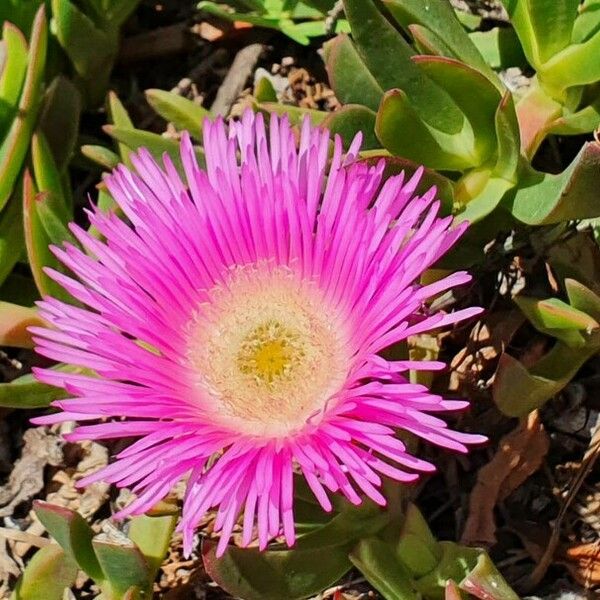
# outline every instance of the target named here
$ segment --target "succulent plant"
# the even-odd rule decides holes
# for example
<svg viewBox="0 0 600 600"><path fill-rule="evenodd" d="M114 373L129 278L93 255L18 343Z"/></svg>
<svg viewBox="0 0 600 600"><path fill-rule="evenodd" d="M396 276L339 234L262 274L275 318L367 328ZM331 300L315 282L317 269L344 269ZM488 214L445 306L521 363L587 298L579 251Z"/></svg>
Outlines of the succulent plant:
<svg viewBox="0 0 600 600"><path fill-rule="evenodd" d="M328 14L334 7L335 0L229 0L225 2L202 1L198 4L198 8L209 13L228 20L245 22L256 26L279 30L287 36L301 44L306 45L310 42L310 38L322 36L328 33L329 26L327 20ZM346 20L342 19L332 19L331 30L339 33L348 30L348 24Z"/></svg>
<svg viewBox="0 0 600 600"><path fill-rule="evenodd" d="M538 73L529 91L522 98L511 92L486 60L491 54L489 36L477 37L468 34L448 1L424 2L417 0L384 0L386 15L373 0L344 0L345 11L352 30L352 38L342 35L325 45L325 59L332 86L344 107L327 122L342 123L348 137L359 129L375 132L373 137L366 133L376 155L376 147L442 172L453 181L454 212L460 219L481 220L498 207L523 224L538 225L594 216L600 211L589 192L599 184L600 145L589 142L564 172L558 175L541 172L533 168L530 161L541 140L550 133L568 134L592 131L600 122L597 110L600 76L595 67L587 66L593 44L597 44L600 15L587 1L577 13L577 1L542 2L519 0L506 3L524 54ZM558 11L560 26L555 40L543 23L554 23L546 11Z"/></svg>
<svg viewBox="0 0 600 600"><path fill-rule="evenodd" d="M96 534L78 513L67 508L39 501L34 506L36 514L49 533L59 543L43 547L31 560L15 588L12 600L61 600L65 589L72 585L79 569L83 571L102 592L97 598L104 600L149 600L152 596L152 585L169 545L177 517L174 509L166 504L161 513L152 516L142 515L131 519L127 537L118 531Z"/></svg>

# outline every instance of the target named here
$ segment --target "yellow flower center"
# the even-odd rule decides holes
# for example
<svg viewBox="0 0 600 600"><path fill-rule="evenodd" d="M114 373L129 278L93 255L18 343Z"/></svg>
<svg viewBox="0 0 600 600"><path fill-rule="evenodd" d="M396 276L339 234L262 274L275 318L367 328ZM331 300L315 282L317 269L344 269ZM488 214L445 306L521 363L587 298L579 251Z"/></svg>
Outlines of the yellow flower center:
<svg viewBox="0 0 600 600"><path fill-rule="evenodd" d="M226 284L208 291L208 302L203 303L190 323L188 331L188 359L194 375L194 385L199 391L198 404L217 422L240 433L272 437L283 436L300 429L312 418L316 418L327 408L329 400L342 386L350 364L345 327L337 312L328 306L314 285L304 282L288 268L269 269L265 264L235 269Z"/></svg>

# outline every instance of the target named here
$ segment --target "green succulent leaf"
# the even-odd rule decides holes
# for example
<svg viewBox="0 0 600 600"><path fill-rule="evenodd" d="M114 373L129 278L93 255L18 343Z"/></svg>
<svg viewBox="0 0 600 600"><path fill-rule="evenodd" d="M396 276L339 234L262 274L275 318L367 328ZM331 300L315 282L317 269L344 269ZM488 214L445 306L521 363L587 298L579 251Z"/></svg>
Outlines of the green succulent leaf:
<svg viewBox="0 0 600 600"><path fill-rule="evenodd" d="M48 532L58 543L70 559L75 561L83 571L89 575L96 583L103 582L104 573L92 546L93 531L80 514L67 508L36 500L34 504L34 511Z"/></svg>
<svg viewBox="0 0 600 600"><path fill-rule="evenodd" d="M549 125L546 133L551 133L561 135L577 135L592 132L600 126L600 99L574 112L570 113L565 111L553 121Z"/></svg>
<svg viewBox="0 0 600 600"><path fill-rule="evenodd" d="M153 580L168 550L172 534L177 522L177 513L158 516L139 515L132 518L128 532L128 536L137 546L145 558L148 565L149 579Z"/></svg>
<svg viewBox="0 0 600 600"><path fill-rule="evenodd" d="M300 537L293 549L268 549L262 552L255 548L245 549L230 546L221 558L216 558L216 544L205 540L202 551L205 570L217 583L231 594L249 600L279 600L283 598L291 600L305 598L316 594L335 582L351 568L348 552L362 536L369 536L379 531L389 523L389 515L371 502L364 502L358 508L342 501L338 506L339 512L329 522Z"/></svg>
<svg viewBox="0 0 600 600"><path fill-rule="evenodd" d="M77 564L57 545L53 544L44 547L37 551L29 561L23 573L17 582L9 600L62 600L65 589L73 585L78 571Z"/></svg>
<svg viewBox="0 0 600 600"><path fill-rule="evenodd" d="M34 177L37 189L41 192L47 193L48 197L45 203L56 216L61 223L65 224L72 220L72 215L66 204L64 190L61 179L61 175L54 159L49 145L43 133L39 131L33 135L31 145L31 153ZM55 243L62 241L51 237L52 242ZM70 233L67 238L62 239L66 239L70 238Z"/></svg>
<svg viewBox="0 0 600 600"><path fill-rule="evenodd" d="M499 85L498 78L487 63L471 40L458 20L449 0L383 0L385 6L396 20L404 29L408 29L410 25L416 25L422 27L435 34L452 53L450 58L457 58L482 73L492 81Z"/></svg>
<svg viewBox="0 0 600 600"><path fill-rule="evenodd" d="M22 178L19 178L12 195L4 209L0 213L0 284L3 284L15 265L18 261L25 245L24 239L23 226L22 191Z"/></svg>
<svg viewBox="0 0 600 600"><path fill-rule="evenodd" d="M23 409L29 409L47 407L55 400L66 398L69 394L64 389L42 383L36 380L33 375L27 374L7 383L0 384L0 407L4 408ZM87 371L81 368L70 365L58 365L52 369L72 373L82 373Z"/></svg>
<svg viewBox="0 0 600 600"><path fill-rule="evenodd" d="M344 0L345 12L352 29L352 35L359 54L375 80L383 90L400 89L406 94L419 117L433 127L448 133L458 133L463 125L463 117L446 92L429 79L411 59L415 53L399 32L383 15L372 0Z"/></svg>
<svg viewBox="0 0 600 600"><path fill-rule="evenodd" d="M109 539L104 533L93 538L91 545L110 588L115 596L119 597L128 592L132 587L141 590L147 590L151 584L151 574L149 565L144 556L134 543L126 539L120 540Z"/></svg>
<svg viewBox="0 0 600 600"><path fill-rule="evenodd" d="M564 282L570 305L576 310L581 311L594 320L600 322L600 297L586 286L579 282L573 279L567 278Z"/></svg>
<svg viewBox="0 0 600 600"><path fill-rule="evenodd" d="M98 145L83 145L81 148L81 153L88 159L109 171L117 167L121 160L121 159L118 155L108 148Z"/></svg>
<svg viewBox="0 0 600 600"><path fill-rule="evenodd" d="M540 80L544 84L561 91L571 87L595 83L600 79L600 68L597 57L600 52L600 30L588 40L579 44L572 44L546 62L538 71Z"/></svg>
<svg viewBox="0 0 600 600"><path fill-rule="evenodd" d="M338 36L324 45L324 56L330 83L338 99L344 104L360 104L377 112L384 91L380 85L371 73L360 56L355 46L348 36L343 34Z"/></svg>
<svg viewBox="0 0 600 600"><path fill-rule="evenodd" d="M521 41L525 53L529 61L537 70L550 59L570 44L578 7L580 0L502 0L512 23Z"/></svg>
<svg viewBox="0 0 600 600"><path fill-rule="evenodd" d="M110 73L118 48L118 38L117 31L100 29L89 16L84 13L72 2L65 0L52 0L53 22L56 36L61 46L71 61L81 81L86 94L86 99L89 104L94 105L102 101L107 85Z"/></svg>
<svg viewBox="0 0 600 600"><path fill-rule="evenodd" d="M394 549L391 545L376 537L363 538L353 549L350 554L350 559L356 568L358 568L365 577L387 600L421 600L422 596L415 590L410 572L395 555Z"/></svg>
<svg viewBox="0 0 600 600"><path fill-rule="evenodd" d="M268 77L261 77L257 82L254 88L253 94L255 99L258 103L265 102L277 102L277 93L272 83Z"/></svg>
<svg viewBox="0 0 600 600"><path fill-rule="evenodd" d="M395 553L402 563L414 577L420 577L432 571L440 561L442 554L441 546L434 537L424 517L414 504L410 503L407 508Z"/></svg>
<svg viewBox="0 0 600 600"><path fill-rule="evenodd" d="M520 600L490 560L486 552L481 549L462 546L453 542L440 542L441 557L436 568L416 581L416 588L422 592L425 598L433 598L441 596L446 581L450 580L459 581L459 588L481 600Z"/></svg>
<svg viewBox="0 0 600 600"><path fill-rule="evenodd" d="M458 57L453 51L438 34L424 26L417 24L408 25L408 29L413 39L413 43L420 54L440 56L457 59Z"/></svg>
<svg viewBox="0 0 600 600"><path fill-rule="evenodd" d="M600 0L585 0L579 5L578 15L574 24L572 38L572 43L581 43L586 41L600 30L600 19L597 17L600 10Z"/></svg>
<svg viewBox="0 0 600 600"><path fill-rule="evenodd" d="M520 130L512 94L507 91L503 96L499 104L495 113L494 120L497 149L497 157L496 164L493 170L494 175L515 183L517 179L517 172L521 158L521 149Z"/></svg>
<svg viewBox="0 0 600 600"><path fill-rule="evenodd" d="M49 277L43 267L52 267L58 270L64 271L63 267L49 249L50 239L48 231L56 232L56 221L60 222L60 217L53 212L54 202L49 194L38 194L34 183L30 175L26 171L23 187L23 221L27 254L32 274L41 296L50 295L68 302L73 302L73 298L57 283ZM54 217L53 222L48 221L48 213Z"/></svg>
<svg viewBox="0 0 600 600"><path fill-rule="evenodd" d="M322 126L329 129L332 135L339 134L343 141L345 147L348 147L357 133L362 132L363 138L363 143L361 147L366 150L380 147L380 145L375 134L376 113L365 106L359 105L347 104L337 111L330 113L328 117L322 122Z"/></svg>
<svg viewBox="0 0 600 600"><path fill-rule="evenodd" d="M377 136L384 147L392 153L439 170L460 171L476 165L477 161L471 154L465 151L462 135L448 135L430 127L422 120L405 93L399 89L387 91L384 96L377 114L375 130Z"/></svg>
<svg viewBox="0 0 600 600"><path fill-rule="evenodd" d="M79 121L82 108L80 93L74 84L64 76L59 75L52 82L46 91L39 119L38 129L42 132L46 139L57 168L63 174L74 152L79 130Z"/></svg>
<svg viewBox="0 0 600 600"><path fill-rule="evenodd" d="M21 171L23 163L29 144L30 137L36 122L40 101L43 76L46 57L47 37L47 25L44 8L42 5L36 15L32 30L29 51L28 65L18 107L18 114L14 119L0 147L0 210L3 209L11 195L15 183Z"/></svg>
<svg viewBox="0 0 600 600"><path fill-rule="evenodd" d="M190 100L174 93L163 90L155 89L150 89L145 91L146 98L149 103L156 112L167 121L173 123L177 129L189 131L191 135L198 139L202 139L202 125L205 118L210 115L209 111Z"/></svg>
<svg viewBox="0 0 600 600"><path fill-rule="evenodd" d="M301 549L260 551L256 549L242 549L231 546L221 558L216 559L216 543L204 541L202 551L205 570L213 580L232 595L249 600L280 600L284 598L292 600L305 598L319 593L343 576L352 567L348 557L348 545L321 545Z"/></svg>
<svg viewBox="0 0 600 600"><path fill-rule="evenodd" d="M586 143L575 159L562 173L555 175L537 172L531 169L521 180L510 207L512 213L519 221L532 225L552 224L573 219L590 218L600 216L600 204L595 201L600 180L600 143Z"/></svg>
<svg viewBox="0 0 600 600"><path fill-rule="evenodd" d="M164 154L168 155L179 172L183 174L183 169L180 154L180 145L178 141L164 137L155 133L137 129L125 129L107 125L103 127L106 133L119 142L128 146L129 149L135 151L145 147L160 164ZM205 162L203 149L199 147L195 147L196 157L202 166Z"/></svg>
<svg viewBox="0 0 600 600"><path fill-rule="evenodd" d="M27 68L28 58L28 47L27 42L22 32L10 22L5 21L3 25L2 36L3 54L4 58L0 72L0 138L4 136L9 125L16 112Z"/></svg>
<svg viewBox="0 0 600 600"><path fill-rule="evenodd" d="M522 365L519 361L506 353L501 355L496 373L492 390L494 402L503 413L512 417L523 417L533 410L541 407L544 403L563 389L571 380L584 363L598 351L597 347L572 348L558 341L549 352L532 367L528 369Z"/></svg>
<svg viewBox="0 0 600 600"><path fill-rule="evenodd" d="M107 110L110 121L112 125L119 129L134 129L133 123L126 109L114 91L110 91L107 96ZM120 142L116 144L122 162L128 167L132 167L129 157L132 149L126 144Z"/></svg>
<svg viewBox="0 0 600 600"><path fill-rule="evenodd" d="M514 298L516 303L525 315L538 331L554 337L561 340L570 347L580 347L585 345L587 339L581 332L590 332L597 330L600 326L596 320L584 312L573 307L557 298L552 298L543 300L522 296Z"/></svg>
<svg viewBox="0 0 600 600"><path fill-rule="evenodd" d="M470 124L474 141L472 151L478 158L478 164L483 163L493 151L496 145L494 123L495 115L501 96L496 87L478 71L459 61L450 58L434 56L416 56L412 59L427 76L445 90Z"/></svg>

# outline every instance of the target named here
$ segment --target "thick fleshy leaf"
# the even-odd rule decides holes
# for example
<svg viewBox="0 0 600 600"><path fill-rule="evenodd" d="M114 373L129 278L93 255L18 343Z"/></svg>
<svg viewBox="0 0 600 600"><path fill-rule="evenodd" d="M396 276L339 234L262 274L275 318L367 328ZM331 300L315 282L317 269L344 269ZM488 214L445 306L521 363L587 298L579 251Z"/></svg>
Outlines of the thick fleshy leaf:
<svg viewBox="0 0 600 600"><path fill-rule="evenodd" d="M467 221L471 223L479 222L490 214L501 203L507 192L514 187L514 183L503 178L494 176L489 168L469 170L457 183L455 189L457 222Z"/></svg>
<svg viewBox="0 0 600 600"><path fill-rule="evenodd" d="M59 543L66 555L77 563L81 569L91 577L96 583L100 583L104 578L104 574L97 557L92 546L93 531L80 514L67 508L36 500L34 504L34 511L50 535Z"/></svg>
<svg viewBox="0 0 600 600"><path fill-rule="evenodd" d="M91 544L108 585L116 598L128 592L132 587L142 590L147 590L151 584L150 571L148 563L139 549L134 543L126 539L113 540L102 533L93 539Z"/></svg>
<svg viewBox="0 0 600 600"><path fill-rule="evenodd" d="M414 588L410 573L396 557L392 546L378 538L373 537L363 539L354 547L349 556L355 567L359 569L368 581L388 600L420 600L421 596Z"/></svg>
<svg viewBox="0 0 600 600"><path fill-rule="evenodd" d="M324 45L324 56L330 83L338 99L344 104L361 104L377 112L384 91L367 67L360 56L354 44L347 35L340 35Z"/></svg>
<svg viewBox="0 0 600 600"><path fill-rule="evenodd" d="M106 133L119 142L126 145L132 150L137 150L141 148L145 148L151 153L154 158L160 162L164 153L168 154L177 169L181 172L183 172L180 153L180 146L178 141L164 137L155 133L137 129L126 129L105 125L104 129ZM195 149L196 156L200 164L204 165L204 152L202 148L196 146Z"/></svg>
<svg viewBox="0 0 600 600"><path fill-rule="evenodd" d="M253 95L255 99L258 103L267 102L278 102L277 93L272 83L268 77L261 77L254 86Z"/></svg>
<svg viewBox="0 0 600 600"><path fill-rule="evenodd" d="M31 339L31 334L26 330L30 326L44 326L44 322L39 317L36 309L29 307L21 306L7 302L0 301L0 346L9 346L25 348L33 348L33 343Z"/></svg>
<svg viewBox="0 0 600 600"><path fill-rule="evenodd" d="M49 194L38 194L31 176L26 172L24 177L23 188L23 223L25 235L25 242L30 268L41 296L50 295L66 301L73 301L70 295L44 272L44 267L50 266L56 269L63 270L59 262L49 249L50 238L42 216L44 212L52 214L51 200ZM60 218L56 216L56 220L60 222Z"/></svg>
<svg viewBox="0 0 600 600"><path fill-rule="evenodd" d="M375 130L378 138L386 149L393 153L435 169L444 170L459 171L477 165L477 159L465 149L463 135L448 135L439 131L433 130L422 120L405 93L399 89L388 91L384 96L377 116ZM465 136L472 138L472 132L468 131Z"/></svg>
<svg viewBox="0 0 600 600"><path fill-rule="evenodd" d="M519 598L510 587L482 549L462 546L453 542L440 542L441 558L436 568L425 576L417 580L415 585L425 598L431 598L440 597L443 593L445 582L449 580L459 581L459 587L481 600L519 600Z"/></svg>
<svg viewBox="0 0 600 600"><path fill-rule="evenodd" d="M40 103L42 81L46 57L47 41L47 24L43 4L37 14L33 26L28 56L28 66L18 107L18 113L0 147L0 210L2 210L10 197L15 183L20 172L29 145L29 141L36 121Z"/></svg>
<svg viewBox="0 0 600 600"><path fill-rule="evenodd" d="M78 570L77 564L57 545L52 544L39 549L28 562L26 568L16 584L9 600L62 600L65 589L70 587L74 583Z"/></svg>
<svg viewBox="0 0 600 600"><path fill-rule="evenodd" d="M118 155L108 148L98 145L86 145L81 146L81 153L87 158L109 171L115 168L121 161L121 159Z"/></svg>
<svg viewBox="0 0 600 600"><path fill-rule="evenodd" d="M540 407L548 400L563 389L575 375L579 369L591 356L597 352L599 348L572 348L558 341L553 348L531 368L527 369L518 360L507 354L501 356L496 373L492 390L495 403L504 414L514 417L523 417L533 410Z"/></svg>
<svg viewBox="0 0 600 600"><path fill-rule="evenodd" d="M442 41L452 52L452 56L457 58L483 73L490 79L498 83L498 78L483 58L467 34L457 18L449 0L440 0L425 2L421 0L383 0L385 6L400 25L405 29L414 24L424 27L438 35Z"/></svg>
<svg viewBox="0 0 600 600"><path fill-rule="evenodd" d="M330 130L332 135L339 134L344 142L345 147L348 147L357 133L362 131L363 139L362 147L366 150L381 147L375 134L376 113L365 106L348 104L342 107L340 110L330 113L328 117L322 122L322 126Z"/></svg>
<svg viewBox="0 0 600 600"><path fill-rule="evenodd" d="M495 148L495 140L494 119L501 95L493 84L479 72L466 64L451 58L432 56L414 56L413 60L428 77L446 91L471 125L474 141L472 152L478 157L478 164L482 163L488 158Z"/></svg>
<svg viewBox="0 0 600 600"><path fill-rule="evenodd" d="M567 278L564 282L569 301L572 307L585 313L597 321L600 321L600 297L587 287L576 280Z"/></svg>
<svg viewBox="0 0 600 600"><path fill-rule="evenodd" d="M317 594L335 582L351 568L348 552L362 536L369 536L379 531L389 523L389 515L371 502L365 502L359 507L352 506L348 502L340 501L337 507L341 512L335 516L326 524L301 537L292 549L268 549L262 552L255 548L246 549L230 546L221 558L216 558L216 544L205 540L202 551L204 564L207 573L222 587L234 596L250 600L279 600L283 598L291 600L304 598Z"/></svg>
<svg viewBox="0 0 600 600"><path fill-rule="evenodd" d="M107 110L110 121L112 125L119 129L134 129L133 123L126 109L114 91L110 91L107 96ZM123 143L117 143L117 149L123 163L129 168L132 166L129 157L131 150L129 146Z"/></svg>
<svg viewBox="0 0 600 600"><path fill-rule="evenodd" d="M492 169L494 175L515 183L517 179L516 173L519 166L521 155L521 145L519 124L512 95L508 90L503 96L496 110L494 118L496 138L497 152L496 166Z"/></svg>
<svg viewBox="0 0 600 600"><path fill-rule="evenodd" d="M539 225L556 223L574 219L590 218L600 216L600 204L596 200L600 182L600 143L586 143L568 168L557 175L536 172L532 170L522 180L511 204L510 209L515 218L530 225Z"/></svg>
<svg viewBox="0 0 600 600"><path fill-rule="evenodd" d="M600 326L596 320L584 312L573 307L557 298L542 300L520 296L514 299L521 310L537 330L561 340L571 347L580 347L586 344L585 333L597 330Z"/></svg>
<svg viewBox="0 0 600 600"><path fill-rule="evenodd" d="M25 246L23 230L22 189L22 178L17 183L13 193L4 209L0 213L0 284L3 284L6 279L19 259Z"/></svg>
<svg viewBox="0 0 600 600"><path fill-rule="evenodd" d="M32 306L40 299L38 291L34 281L30 276L24 275L18 273L12 272L0 286L0 297L9 302L23 306Z"/></svg>
<svg viewBox="0 0 600 600"><path fill-rule="evenodd" d="M600 79L600 67L597 57L600 52L600 30L584 43L570 45L561 52L552 58L539 69L539 76L542 83L562 91L570 87L595 83Z"/></svg>
<svg viewBox="0 0 600 600"><path fill-rule="evenodd" d="M3 59L0 71L0 139L4 136L11 121L16 112L27 68L28 58L28 47L27 42L22 32L10 22L5 21L3 25L2 34Z"/></svg>
<svg viewBox="0 0 600 600"><path fill-rule="evenodd" d="M460 583L460 588L469 594L480 600L520 600L516 594L509 586L485 552L482 552L478 555L476 563L465 577Z"/></svg>
<svg viewBox="0 0 600 600"><path fill-rule="evenodd" d="M453 51L438 34L424 26L417 24L410 24L408 29L413 39L414 46L418 50L420 54L427 55L433 55L457 59L458 57Z"/></svg>
<svg viewBox="0 0 600 600"><path fill-rule="evenodd" d="M45 94L43 107L40 114L38 127L43 133L47 141L58 170L64 172L75 149L79 127L79 122L81 110L81 99L79 91L70 80L63 76L57 76L48 88Z"/></svg>
<svg viewBox="0 0 600 600"><path fill-rule="evenodd" d="M311 548L261 552L257 549L242 549L231 546L220 559L216 559L216 543L205 541L202 548L202 553L205 570L212 579L231 594L249 600L292 600L305 598L319 593L334 583L352 567L348 557L349 545L324 545Z"/></svg>
<svg viewBox="0 0 600 600"><path fill-rule="evenodd" d="M546 132L562 135L577 135L592 132L600 126L600 99L593 103L573 113L564 113L549 124Z"/></svg>
<svg viewBox="0 0 600 600"><path fill-rule="evenodd" d="M414 504L410 503L407 508L396 549L396 554L404 566L408 569L412 576L417 577L423 576L433 570L439 562L442 554L440 545L434 537L423 516Z"/></svg>
<svg viewBox="0 0 600 600"><path fill-rule="evenodd" d="M399 32L383 15L372 0L344 0L345 13L351 26L353 39L359 53L370 72L383 90L398 88L408 96L418 115L430 125L447 133L456 133L462 129L463 117L448 95L424 74L415 63L410 60L415 53Z"/></svg>
<svg viewBox="0 0 600 600"><path fill-rule="evenodd" d="M52 0L51 4L55 26L56 36L61 46L70 59L83 84L87 103L93 106L101 102L105 92L113 62L116 56L118 45L117 30L103 30L97 27L93 21L72 2L64 0Z"/></svg>
<svg viewBox="0 0 600 600"><path fill-rule="evenodd" d="M45 202L60 221L66 224L73 218L71 212L67 207L65 200L63 187L60 174L48 143L44 135L41 131L37 131L32 137L31 148L31 155L36 188L41 192L48 193L48 198ZM52 243L57 243L57 240L52 238Z"/></svg>
<svg viewBox="0 0 600 600"><path fill-rule="evenodd" d="M518 34L528 60L537 70L552 57L569 45L580 0L502 0L510 18L511 22Z"/></svg>
<svg viewBox="0 0 600 600"><path fill-rule="evenodd" d="M598 18L598 11L600 11L600 0L585 0L579 5L578 14L573 28L572 39L572 43L580 43L586 41L600 30L600 22Z"/></svg>
<svg viewBox="0 0 600 600"><path fill-rule="evenodd" d="M171 539L177 520L177 513L158 516L139 515L132 518L128 532L128 536L137 546L145 558L148 565L149 573L149 578L153 580L168 550Z"/></svg>
<svg viewBox="0 0 600 600"><path fill-rule="evenodd" d="M6 408L23 409L29 409L47 407L55 400L66 398L69 394L65 390L39 382L33 375L27 374L7 383L0 384L0 407ZM81 373L86 372L84 369L70 365L57 365L54 369L58 371L63 371L73 373Z"/></svg>
<svg viewBox="0 0 600 600"><path fill-rule="evenodd" d="M148 102L157 113L167 121L172 123L177 129L189 131L191 135L198 139L202 138L202 125L204 118L210 115L209 111L194 102L172 92L158 89L150 89L145 91L145 95Z"/></svg>

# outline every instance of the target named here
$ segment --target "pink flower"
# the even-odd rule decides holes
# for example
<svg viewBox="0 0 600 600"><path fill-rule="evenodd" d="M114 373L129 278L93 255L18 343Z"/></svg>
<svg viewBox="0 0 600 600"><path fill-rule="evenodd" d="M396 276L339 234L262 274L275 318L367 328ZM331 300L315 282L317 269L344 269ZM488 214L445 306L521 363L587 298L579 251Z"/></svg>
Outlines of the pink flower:
<svg viewBox="0 0 600 600"><path fill-rule="evenodd" d="M251 542L256 530L260 548L282 533L290 546L294 543L293 472L300 472L325 511L331 510L329 492L338 492L357 505L363 495L384 506L381 477L410 483L434 466L409 454L395 431L404 430L442 447L461 452L484 437L451 431L434 413L465 408L467 402L446 400L407 380L406 371L443 368L439 362L388 361L377 353L412 335L449 325L480 313L479 308L430 315L424 302L438 293L469 281L468 273L458 272L430 285L418 285L419 276L458 240L467 225L452 226L452 217L439 218L434 188L419 198L413 195L421 173L406 181L399 175L382 183L383 164L371 167L356 161L360 135L344 157L339 136L331 148L329 132L303 123L298 148L289 122L272 115L267 132L262 116L248 112L227 128L221 120L204 123L205 172L199 167L188 135L180 146L184 180L167 156L162 169L144 149L132 157L135 173L120 165L105 182L127 219L95 210L88 216L107 241L100 242L73 223L70 229L88 253L69 244L52 250L78 279L50 270L49 274L86 307L78 307L49 298L40 303L41 314L54 328L32 328L40 355L93 370L96 376L37 369L39 380L66 389L73 398L54 402L63 412L35 419L39 425L64 421L97 422L77 427L68 439L140 438L117 455L115 462L80 482L83 486L98 479L133 488L138 498L118 515L146 512L182 478L188 478L181 525L186 553L192 550L194 530L207 511L217 508L215 530L222 532L217 553L223 553L241 514L244 545Z"/></svg>

